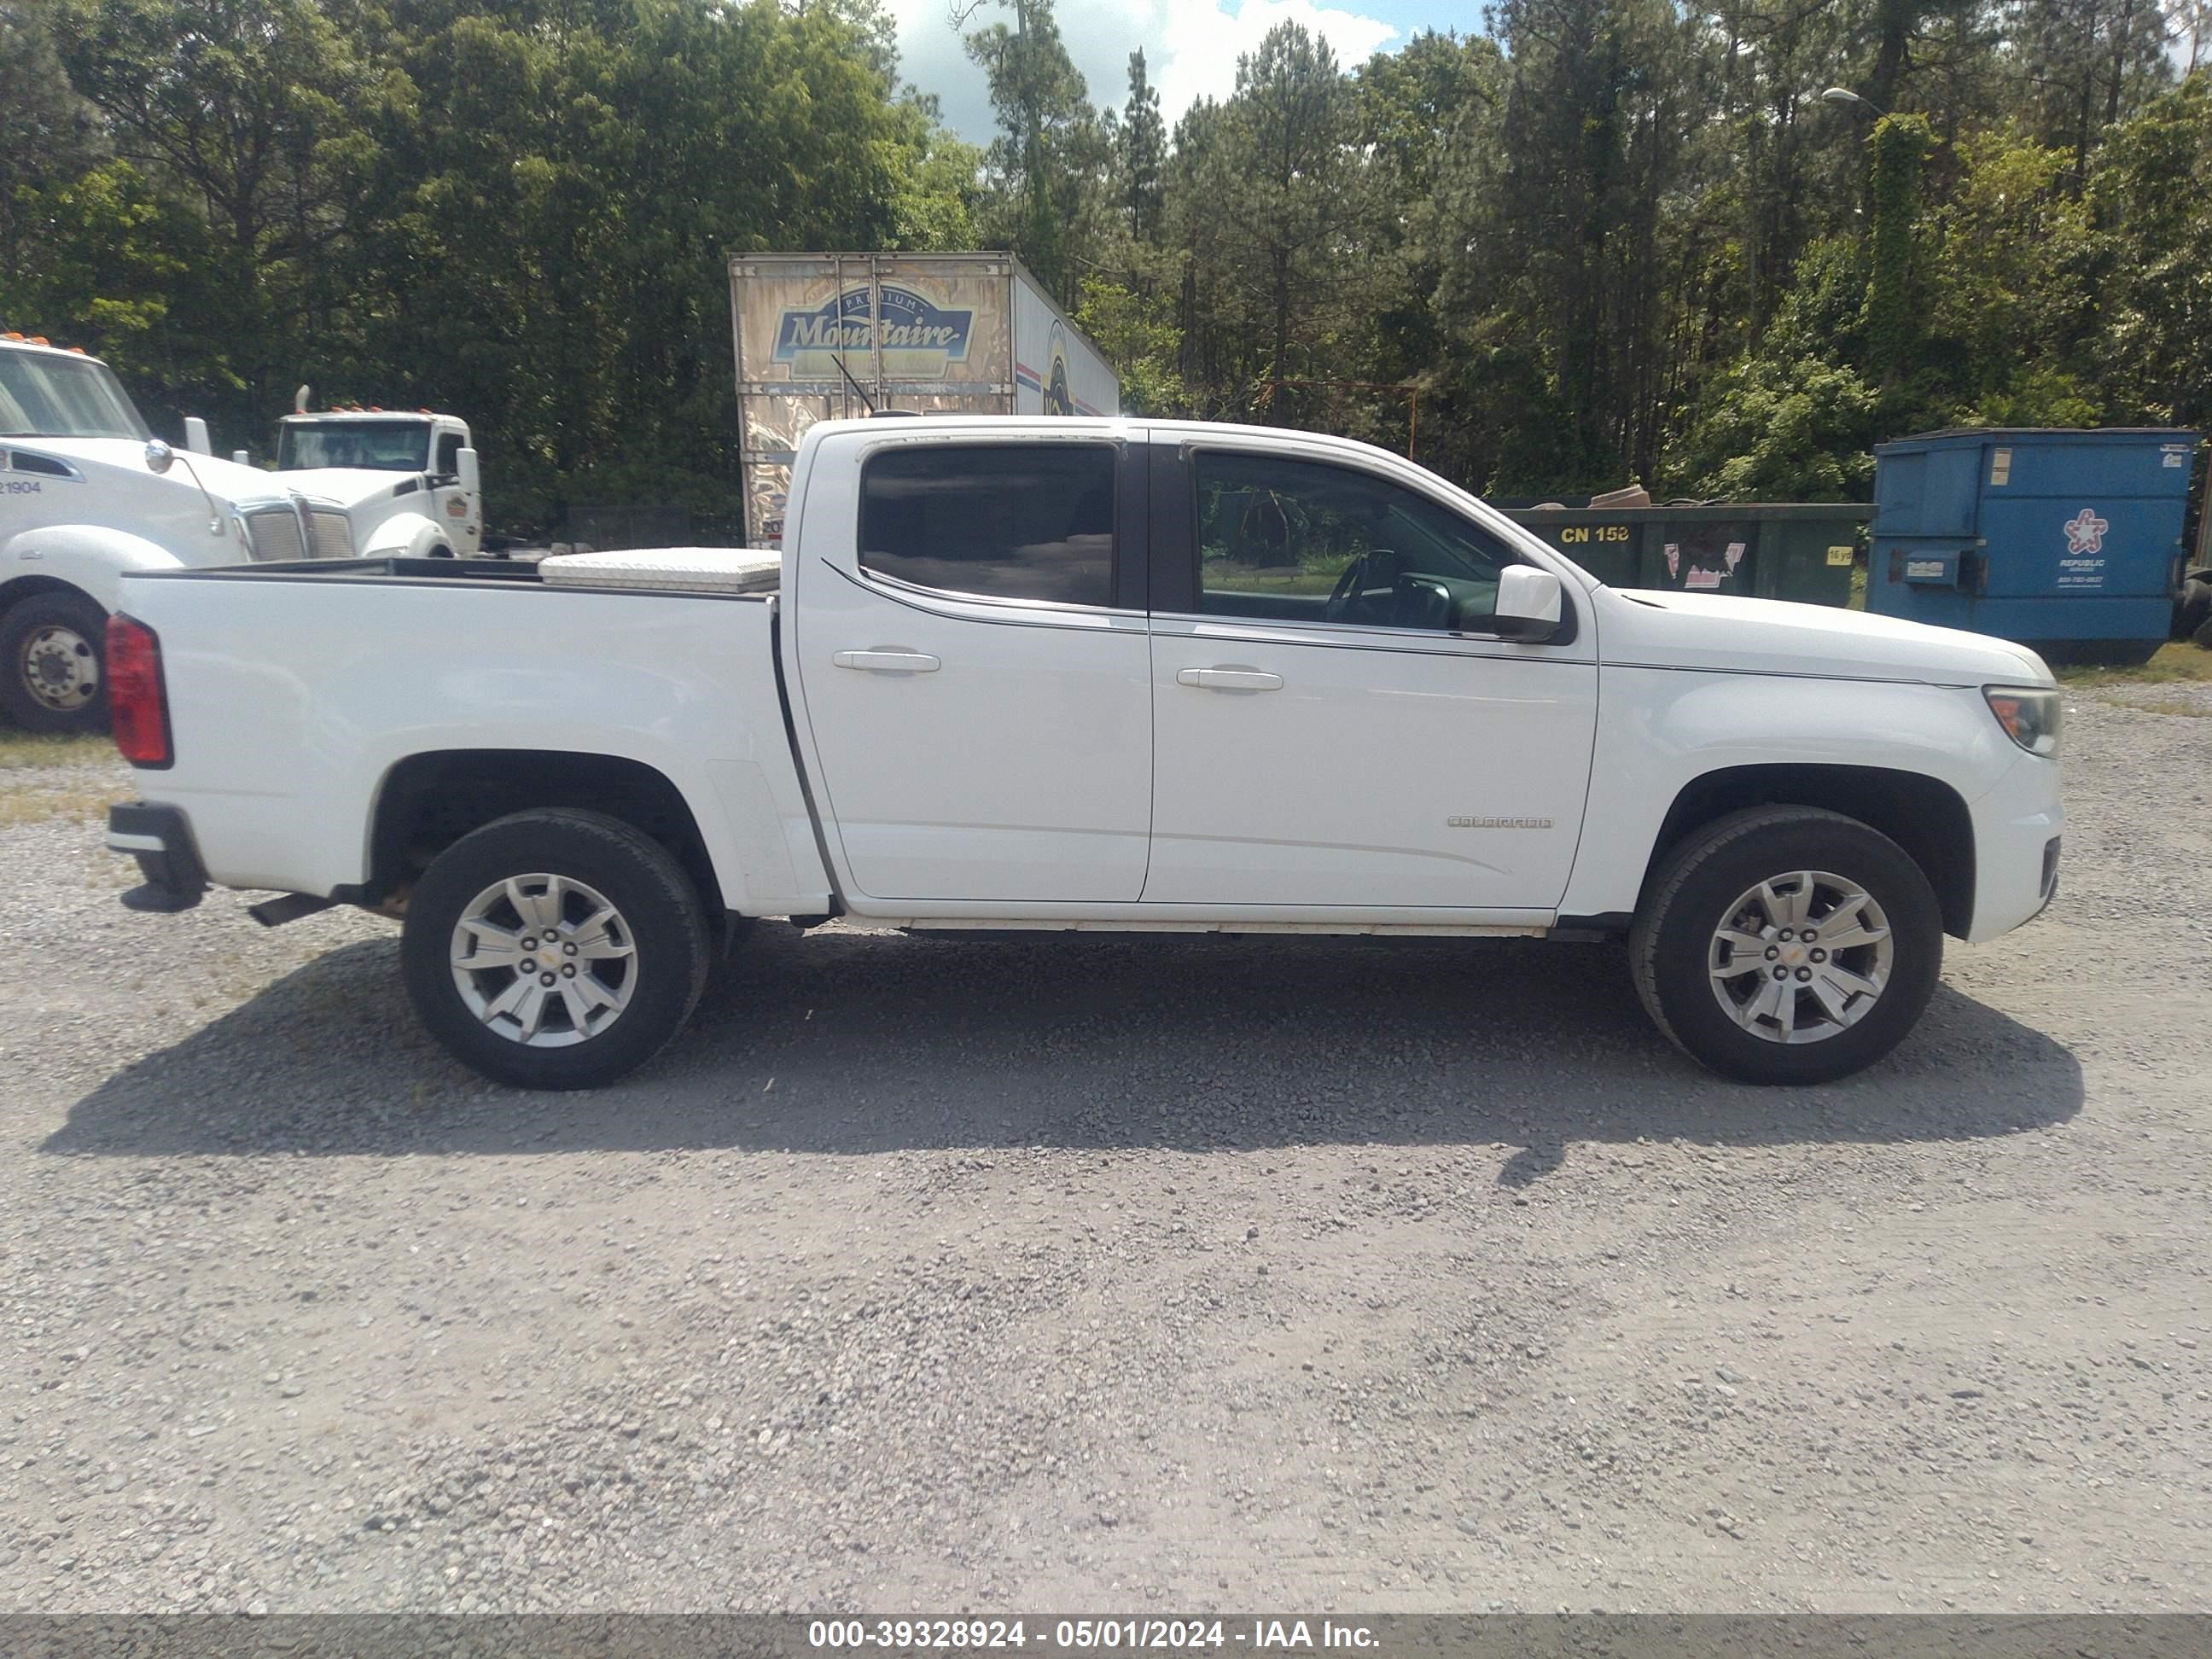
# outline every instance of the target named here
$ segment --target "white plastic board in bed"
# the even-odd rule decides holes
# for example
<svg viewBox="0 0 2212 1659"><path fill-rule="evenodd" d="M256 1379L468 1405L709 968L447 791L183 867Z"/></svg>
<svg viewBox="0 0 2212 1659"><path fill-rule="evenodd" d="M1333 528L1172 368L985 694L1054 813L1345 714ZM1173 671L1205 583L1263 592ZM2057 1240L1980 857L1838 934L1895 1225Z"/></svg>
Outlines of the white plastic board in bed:
<svg viewBox="0 0 2212 1659"><path fill-rule="evenodd" d="M538 562L541 579L546 585L585 588L636 588L726 593L773 592L780 580L781 556L756 550L717 548L667 548L547 556Z"/></svg>

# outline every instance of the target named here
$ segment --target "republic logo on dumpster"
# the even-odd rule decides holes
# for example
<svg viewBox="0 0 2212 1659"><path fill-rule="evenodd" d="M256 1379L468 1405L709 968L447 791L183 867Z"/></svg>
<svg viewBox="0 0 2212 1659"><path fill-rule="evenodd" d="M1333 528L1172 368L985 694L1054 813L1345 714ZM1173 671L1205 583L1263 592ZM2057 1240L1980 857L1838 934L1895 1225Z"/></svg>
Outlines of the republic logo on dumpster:
<svg viewBox="0 0 2212 1659"><path fill-rule="evenodd" d="M2060 559L2057 586L2063 589L2103 588L2105 582L2104 538L2111 528L2110 520L2085 506L2062 526L2067 539L2066 555Z"/></svg>
<svg viewBox="0 0 2212 1659"><path fill-rule="evenodd" d="M2101 553L2104 535L2110 530L2109 521L2086 507L2063 527L2068 538L2069 555Z"/></svg>
<svg viewBox="0 0 2212 1659"><path fill-rule="evenodd" d="M870 317L870 291L866 286L849 289L816 307L786 309L781 313L773 355L774 362L789 365L796 378L839 379L838 358L843 357L846 369L862 374L872 368L878 324L884 374L903 378L942 378L950 364L966 362L973 331L974 310L943 308L919 291L886 283L880 285L878 317Z"/></svg>

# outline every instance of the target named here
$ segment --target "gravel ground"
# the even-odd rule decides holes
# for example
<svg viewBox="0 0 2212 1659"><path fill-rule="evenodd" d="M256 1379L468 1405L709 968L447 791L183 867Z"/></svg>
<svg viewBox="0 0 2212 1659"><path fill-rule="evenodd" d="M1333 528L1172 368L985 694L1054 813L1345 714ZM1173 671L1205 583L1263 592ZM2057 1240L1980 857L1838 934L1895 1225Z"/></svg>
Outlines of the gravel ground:
<svg viewBox="0 0 2212 1659"><path fill-rule="evenodd" d="M21 1610L1129 1608L2199 1610L2212 1607L2212 1405L2205 1357L2212 861L2205 856L2212 687L2075 696L2063 897L2028 930L1953 955L1929 1018L1893 1060L1845 1085L1790 1094L1722 1084L1665 1048L1637 1011L1619 954L1592 947L1066 938L1016 943L765 930L655 1069L596 1097L489 1091L430 1047L404 1006L388 926L336 912L264 933L227 894L181 919L134 917L113 903L128 870L68 816L0 830L0 1568ZM129 789L118 769L47 774L46 791Z"/></svg>

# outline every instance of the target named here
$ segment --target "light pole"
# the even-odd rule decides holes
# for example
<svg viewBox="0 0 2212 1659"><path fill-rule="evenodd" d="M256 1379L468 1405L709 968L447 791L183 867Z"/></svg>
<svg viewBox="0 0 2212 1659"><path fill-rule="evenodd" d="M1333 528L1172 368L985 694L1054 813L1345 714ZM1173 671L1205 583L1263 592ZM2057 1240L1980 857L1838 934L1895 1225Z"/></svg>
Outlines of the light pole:
<svg viewBox="0 0 2212 1659"><path fill-rule="evenodd" d="M1831 86L1820 94L1820 100L1832 104L1849 104L1861 106L1878 118L1885 116L1887 112L1857 94L1840 86Z"/></svg>

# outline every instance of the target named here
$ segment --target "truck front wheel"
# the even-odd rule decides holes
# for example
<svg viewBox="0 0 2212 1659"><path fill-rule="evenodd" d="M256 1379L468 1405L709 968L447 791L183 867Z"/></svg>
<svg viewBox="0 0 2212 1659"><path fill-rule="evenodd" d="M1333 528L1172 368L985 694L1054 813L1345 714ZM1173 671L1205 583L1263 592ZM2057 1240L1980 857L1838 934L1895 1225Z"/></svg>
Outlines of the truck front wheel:
<svg viewBox="0 0 2212 1659"><path fill-rule="evenodd" d="M696 890L674 859L658 843L624 821L597 812L547 808L504 817L465 836L434 859L409 897L403 939L403 969L410 995L424 1024L462 1062L495 1081L526 1089L582 1090L608 1084L651 1059L682 1027L702 993L711 960L710 940Z"/></svg>
<svg viewBox="0 0 2212 1659"><path fill-rule="evenodd" d="M1722 1075L1759 1084L1817 1084L1850 1075L1891 1052L1922 1015L1941 974L1942 908L1923 871L1894 842L1859 821L1819 809L1774 805L1733 814L1700 830L1673 852L1652 880L1631 936L1631 960L1640 999L1662 1031L1693 1058Z"/></svg>
<svg viewBox="0 0 2212 1659"><path fill-rule="evenodd" d="M103 661L106 613L95 600L71 591L37 592L13 605L0 619L0 707L16 725L33 732L63 734L95 733L106 729L108 715Z"/></svg>

